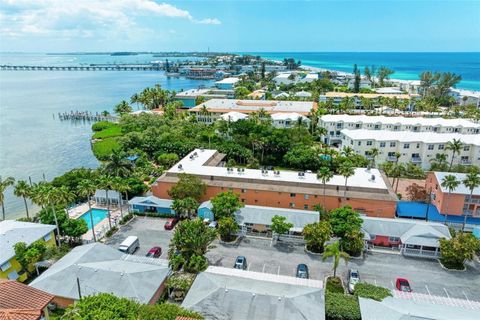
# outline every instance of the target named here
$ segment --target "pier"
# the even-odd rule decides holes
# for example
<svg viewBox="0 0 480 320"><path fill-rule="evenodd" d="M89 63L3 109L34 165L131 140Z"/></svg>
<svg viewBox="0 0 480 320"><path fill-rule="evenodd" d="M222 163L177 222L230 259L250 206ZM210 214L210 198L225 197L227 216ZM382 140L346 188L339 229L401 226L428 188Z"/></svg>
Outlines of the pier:
<svg viewBox="0 0 480 320"><path fill-rule="evenodd" d="M97 112L95 113L87 111L69 111L71 112L58 113L58 119L62 121L66 120L77 121L87 121L91 122L104 121L115 121L117 117L110 115L105 115ZM54 116L55 118L55 113Z"/></svg>
<svg viewBox="0 0 480 320"><path fill-rule="evenodd" d="M0 65L0 70L5 71L159 71L164 70L163 66L156 64L147 64L137 65L133 64L127 65L115 65L96 65L62 66L52 66L18 65Z"/></svg>

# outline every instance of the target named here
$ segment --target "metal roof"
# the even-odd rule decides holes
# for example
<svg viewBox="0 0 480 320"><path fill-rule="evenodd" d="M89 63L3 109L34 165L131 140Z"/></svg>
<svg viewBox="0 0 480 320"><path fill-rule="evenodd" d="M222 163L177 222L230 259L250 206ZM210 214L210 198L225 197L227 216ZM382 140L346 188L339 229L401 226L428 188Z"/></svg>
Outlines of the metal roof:
<svg viewBox="0 0 480 320"><path fill-rule="evenodd" d="M31 286L54 295L79 300L77 282L79 278L82 296L94 295L100 293L111 293L117 296L132 299L144 303L149 303L170 272L168 262L164 260L126 255L106 245L99 243L92 243L75 248L32 282Z"/></svg>
<svg viewBox="0 0 480 320"><path fill-rule="evenodd" d="M56 226L36 223L23 222L12 220L5 220L0 222L0 265L11 259L15 256L14 245L20 242L24 242L27 246L49 234L55 229Z"/></svg>
<svg viewBox="0 0 480 320"><path fill-rule="evenodd" d="M101 189L97 189L95 193L94 198L107 198L106 191L106 190ZM120 198L120 195L118 191L112 190L108 190L108 198L111 199L116 199Z"/></svg>
<svg viewBox="0 0 480 320"><path fill-rule="evenodd" d="M201 313L206 319L227 320L285 320L289 319L320 320L325 319L325 305L322 281L296 278L234 269L215 267L210 267L198 275L183 302L182 306Z"/></svg>
<svg viewBox="0 0 480 320"><path fill-rule="evenodd" d="M173 205L173 200L169 199L163 199L153 196L148 196L146 197L135 197L128 201L129 206L130 205L142 205L156 207L169 208Z"/></svg>

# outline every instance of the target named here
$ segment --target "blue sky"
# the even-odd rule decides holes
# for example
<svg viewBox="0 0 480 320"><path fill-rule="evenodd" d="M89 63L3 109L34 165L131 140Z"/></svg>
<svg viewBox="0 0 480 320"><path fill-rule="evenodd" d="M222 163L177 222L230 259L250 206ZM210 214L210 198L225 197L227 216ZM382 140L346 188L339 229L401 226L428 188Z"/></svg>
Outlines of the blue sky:
<svg viewBox="0 0 480 320"><path fill-rule="evenodd" d="M208 1L102 0L0 0L0 51L60 52L87 51L204 51L260 51L480 51L480 1L411 1L407 0L357 1L245 1Z"/></svg>

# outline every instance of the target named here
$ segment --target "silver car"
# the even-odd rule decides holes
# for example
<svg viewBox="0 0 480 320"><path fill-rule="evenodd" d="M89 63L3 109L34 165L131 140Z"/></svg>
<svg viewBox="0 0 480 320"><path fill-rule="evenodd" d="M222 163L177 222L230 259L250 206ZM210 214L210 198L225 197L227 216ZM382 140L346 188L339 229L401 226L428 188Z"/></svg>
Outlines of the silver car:
<svg viewBox="0 0 480 320"><path fill-rule="evenodd" d="M355 292L354 291L355 285L360 282L360 278L358 270L354 269L350 269L348 275L348 291L351 293Z"/></svg>

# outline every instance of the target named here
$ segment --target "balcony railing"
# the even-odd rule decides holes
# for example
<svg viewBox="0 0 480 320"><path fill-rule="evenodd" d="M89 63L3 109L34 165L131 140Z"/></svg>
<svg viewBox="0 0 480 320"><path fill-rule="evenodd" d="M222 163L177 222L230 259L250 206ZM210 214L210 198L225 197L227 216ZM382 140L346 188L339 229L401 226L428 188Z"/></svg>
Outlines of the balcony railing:
<svg viewBox="0 0 480 320"><path fill-rule="evenodd" d="M387 156L387 161L394 162L398 161L397 160L397 157L395 156Z"/></svg>
<svg viewBox="0 0 480 320"><path fill-rule="evenodd" d="M470 165L473 163L471 162L473 161L469 160L462 159L461 161L460 159L460 164L465 165Z"/></svg>
<svg viewBox="0 0 480 320"><path fill-rule="evenodd" d="M410 256L428 258L438 258L440 257L440 253L438 250L437 252L429 250L416 249L406 248L402 248L401 251L402 254L406 256Z"/></svg>
<svg viewBox="0 0 480 320"><path fill-rule="evenodd" d="M411 160L412 163L421 163L422 161L421 157L412 157Z"/></svg>

